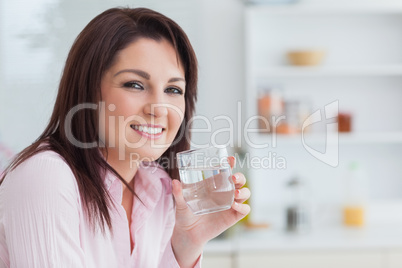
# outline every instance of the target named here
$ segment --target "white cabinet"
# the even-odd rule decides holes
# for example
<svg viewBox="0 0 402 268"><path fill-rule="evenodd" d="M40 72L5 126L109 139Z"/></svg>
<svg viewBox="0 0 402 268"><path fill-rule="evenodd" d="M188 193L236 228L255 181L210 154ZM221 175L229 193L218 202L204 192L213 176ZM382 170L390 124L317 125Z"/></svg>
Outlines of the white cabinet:
<svg viewBox="0 0 402 268"><path fill-rule="evenodd" d="M335 204L341 202L342 192L340 178L351 161L357 160L367 169L371 186L370 191L370 198L377 199L402 198L402 164L402 121L399 117L402 113L402 30L402 6L400 1L343 1L328 0L324 1L301 1L291 5L250 5L245 8L245 78L246 120L258 114L257 107L258 90L260 84L279 85L284 88L284 97L290 99L308 99L312 105L311 114L320 108L323 116L320 124L322 132L315 131L306 134L306 144L318 152L326 153L327 146L325 127L335 120L325 120L323 107L335 101L339 101L339 112L348 111L352 113L352 133L340 133L336 150L336 157L339 161L337 165L331 167L321 159L315 157L307 150L300 134L276 136L256 133L250 134L245 142L250 155L261 159L265 157L269 167L251 168L248 174L253 193L251 200L255 214L283 205L286 183L296 172L310 180L318 204ZM326 57L321 65L312 67L301 67L291 66L287 61L286 54L290 49L317 48L327 51ZM268 145L265 149L256 148L256 145ZM267 220L278 223L282 220L271 218ZM277 164L287 162L283 169Z"/></svg>
<svg viewBox="0 0 402 268"><path fill-rule="evenodd" d="M402 267L402 249L396 250L396 249L394 250L389 250L391 251L387 252L386 261L386 266L383 268L398 268Z"/></svg>
<svg viewBox="0 0 402 268"><path fill-rule="evenodd" d="M298 268L388 268L398 268L402 267L402 249L394 248L382 249L381 248L367 250L316 250L280 251L268 251L260 250L249 252L235 252L215 253L209 252L203 254L202 267L209 268Z"/></svg>
<svg viewBox="0 0 402 268"><path fill-rule="evenodd" d="M398 268L402 267L402 251L392 250L352 250L346 251L308 251L286 252L259 251L257 252L239 252L233 255L227 254L204 254L202 263L202 267L211 268L301 268L389 268Z"/></svg>
<svg viewBox="0 0 402 268"><path fill-rule="evenodd" d="M237 268L247 268L251 267L256 268L334 268L383 268L383 255L379 252L369 252L371 251L363 252L334 252L316 252L294 253L257 253L239 254L237 258Z"/></svg>
<svg viewBox="0 0 402 268"><path fill-rule="evenodd" d="M285 235L279 237L271 234L271 241L266 241L267 238L262 234L257 238L252 239L241 236L232 241L228 240L215 240L210 242L205 249L203 256L202 266L206 268L319 268L398 268L402 267L402 243L400 239L402 231L392 229L396 226L387 228L392 230L366 230L364 235L360 232L350 232L345 236L333 230L334 233L320 234L321 240L316 240L317 237L290 239ZM335 233L338 238L334 237Z"/></svg>

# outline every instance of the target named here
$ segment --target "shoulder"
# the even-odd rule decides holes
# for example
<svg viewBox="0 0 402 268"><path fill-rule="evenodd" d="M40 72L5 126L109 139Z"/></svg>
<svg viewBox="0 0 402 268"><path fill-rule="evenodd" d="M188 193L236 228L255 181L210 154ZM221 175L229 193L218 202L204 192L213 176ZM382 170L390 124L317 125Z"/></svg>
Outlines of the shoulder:
<svg viewBox="0 0 402 268"><path fill-rule="evenodd" d="M65 178L68 177L74 177L73 173L71 169L62 157L57 153L53 151L44 151L36 154L30 157L21 163L7 174L6 179L8 181L12 181L8 178L10 177L14 180L34 183L42 183L46 182L51 183L51 181L57 181L56 178L61 177ZM50 181L42 181L44 180L52 180Z"/></svg>
<svg viewBox="0 0 402 268"><path fill-rule="evenodd" d="M30 157L21 163L7 174L1 188L4 195L3 197L14 198L24 198L28 199L31 197L36 199L41 196L55 196L59 193L75 198L78 193L77 183L74 175L71 169L61 156L55 152L51 151L42 151ZM13 197L16 193L19 197Z"/></svg>
<svg viewBox="0 0 402 268"><path fill-rule="evenodd" d="M68 166L63 157L59 154L55 152L50 150L45 150L47 151L42 151L35 154L27 159L19 165L16 169L20 168L21 169L31 166L34 164L38 164L38 163L51 165L64 166L68 167Z"/></svg>

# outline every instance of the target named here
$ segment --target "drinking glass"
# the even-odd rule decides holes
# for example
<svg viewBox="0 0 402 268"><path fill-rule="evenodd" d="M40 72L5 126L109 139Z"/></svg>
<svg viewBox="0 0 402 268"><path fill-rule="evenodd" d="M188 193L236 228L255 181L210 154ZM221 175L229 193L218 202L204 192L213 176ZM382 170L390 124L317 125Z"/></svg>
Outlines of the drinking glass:
<svg viewBox="0 0 402 268"><path fill-rule="evenodd" d="M228 156L226 148L219 147L209 147L204 149L194 149L177 153L177 163L180 175L184 198L188 206L194 214L199 215L226 210L230 208L234 200L234 184L233 184L231 168L228 162Z"/></svg>

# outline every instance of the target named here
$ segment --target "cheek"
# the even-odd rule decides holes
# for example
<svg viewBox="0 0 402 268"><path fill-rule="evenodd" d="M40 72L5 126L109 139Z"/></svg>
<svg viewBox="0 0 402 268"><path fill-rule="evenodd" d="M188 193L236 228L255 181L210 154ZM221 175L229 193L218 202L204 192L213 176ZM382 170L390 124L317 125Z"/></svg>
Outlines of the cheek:
<svg viewBox="0 0 402 268"><path fill-rule="evenodd" d="M113 117L116 123L120 123L118 124L121 125L121 123L129 121L137 118L140 117L142 107L135 102L131 101L131 99L126 97L127 98L122 98L118 100L113 103L109 104L109 107L112 107L109 112L109 116Z"/></svg>
<svg viewBox="0 0 402 268"><path fill-rule="evenodd" d="M142 119L137 115L138 109L133 108L139 106L133 105L127 101L122 100L116 103L117 102L106 102L104 107L99 116L99 120L100 138L103 140L108 140L111 138L117 139L121 133L123 136L126 132L126 130L129 126L129 121L132 119ZM118 140L114 142L118 143Z"/></svg>
<svg viewBox="0 0 402 268"><path fill-rule="evenodd" d="M183 120L184 120L185 107L184 102L183 104L174 106L177 108L173 109L169 109L169 123L172 135L175 136L181 125Z"/></svg>
<svg viewBox="0 0 402 268"><path fill-rule="evenodd" d="M114 111L112 111L114 106L109 106L107 103L106 105L102 105L99 114L99 135L100 139L108 144L110 140L110 136L116 136L112 134L117 132Z"/></svg>

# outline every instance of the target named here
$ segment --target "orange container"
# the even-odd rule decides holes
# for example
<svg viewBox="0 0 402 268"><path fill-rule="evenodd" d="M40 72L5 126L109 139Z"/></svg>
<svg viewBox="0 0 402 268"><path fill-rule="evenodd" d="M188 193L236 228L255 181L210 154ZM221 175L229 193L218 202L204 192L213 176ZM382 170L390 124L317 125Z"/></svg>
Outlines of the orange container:
<svg viewBox="0 0 402 268"><path fill-rule="evenodd" d="M272 117L277 117L281 115L283 111L283 102L282 97L280 93L275 91L267 91L260 95L257 102L258 108L258 115L261 117L258 122L259 124L259 128L260 132L267 133L274 132L276 127L272 121Z"/></svg>
<svg viewBox="0 0 402 268"><path fill-rule="evenodd" d="M364 207L360 206L345 206L343 210L343 214L344 224L347 226L353 226L360 227L364 225Z"/></svg>

